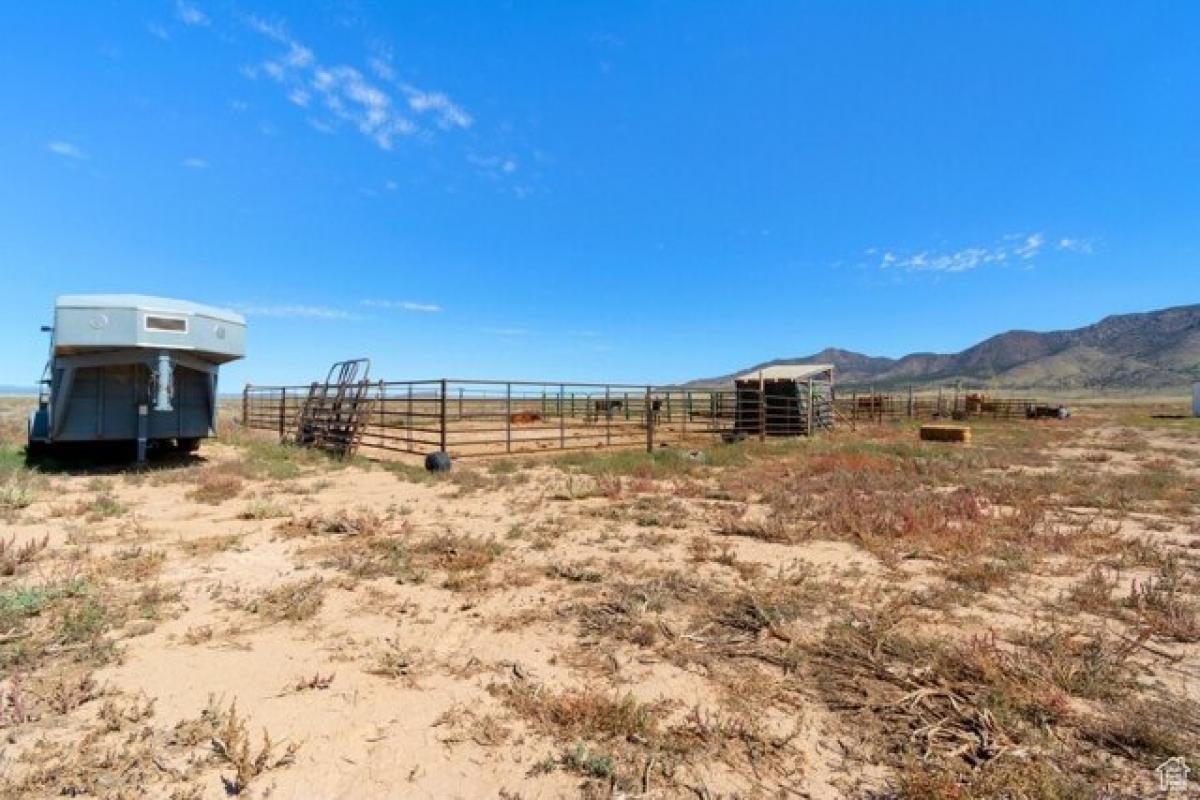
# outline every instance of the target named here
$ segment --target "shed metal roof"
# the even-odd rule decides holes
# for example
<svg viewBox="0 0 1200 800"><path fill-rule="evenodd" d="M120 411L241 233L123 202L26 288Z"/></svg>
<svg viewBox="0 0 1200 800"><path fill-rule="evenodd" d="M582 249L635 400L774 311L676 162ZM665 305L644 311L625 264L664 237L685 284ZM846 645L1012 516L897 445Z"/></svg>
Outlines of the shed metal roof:
<svg viewBox="0 0 1200 800"><path fill-rule="evenodd" d="M825 372L831 372L835 368L830 364L798 364L796 365L774 365L742 374L735 377L735 381L757 381L761 379L767 381L787 380L792 381L802 381Z"/></svg>

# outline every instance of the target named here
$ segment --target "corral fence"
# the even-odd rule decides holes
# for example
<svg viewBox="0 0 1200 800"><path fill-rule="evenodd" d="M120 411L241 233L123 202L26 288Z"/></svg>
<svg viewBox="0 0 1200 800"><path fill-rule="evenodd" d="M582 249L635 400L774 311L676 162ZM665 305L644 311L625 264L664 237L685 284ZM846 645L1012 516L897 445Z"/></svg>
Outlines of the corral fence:
<svg viewBox="0 0 1200 800"><path fill-rule="evenodd" d="M841 392L834 402L834 407L839 417L854 423L886 422L907 419L937 419L948 418L958 420L981 419L1009 420L1029 418L1040 403L1034 398L997 397L981 392L956 390L940 390L935 393L915 393L912 389L901 393L855 392Z"/></svg>
<svg viewBox="0 0 1200 800"><path fill-rule="evenodd" d="M682 445L715 438L731 441L755 437L807 435L832 428L840 422L866 423L906 416L951 414L956 407L969 408L963 398L952 403L897 401L892 395L869 395L871 402L861 406L862 396L837 397L828 383L810 382L787 398L753 387L698 389L648 385L437 379L413 381L372 381L367 384L354 438L360 450L423 455L443 450L456 457L607 448L653 448L666 444ZM296 442L306 404L320 384L305 386L245 386L242 398L242 421L246 428L274 432L282 442ZM989 413L1001 417L1015 416L1016 405L1032 401L1002 401L1005 406L988 405Z"/></svg>

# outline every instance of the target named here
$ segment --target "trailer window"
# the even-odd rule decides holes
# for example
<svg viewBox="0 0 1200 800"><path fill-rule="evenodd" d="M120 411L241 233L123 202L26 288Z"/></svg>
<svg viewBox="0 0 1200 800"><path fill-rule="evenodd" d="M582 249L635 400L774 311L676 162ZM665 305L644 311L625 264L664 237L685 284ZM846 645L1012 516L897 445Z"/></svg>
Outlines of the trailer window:
<svg viewBox="0 0 1200 800"><path fill-rule="evenodd" d="M183 333L187 333L187 320L184 318L174 318L168 317L147 315L145 318L145 326L147 330L164 331L168 332Z"/></svg>

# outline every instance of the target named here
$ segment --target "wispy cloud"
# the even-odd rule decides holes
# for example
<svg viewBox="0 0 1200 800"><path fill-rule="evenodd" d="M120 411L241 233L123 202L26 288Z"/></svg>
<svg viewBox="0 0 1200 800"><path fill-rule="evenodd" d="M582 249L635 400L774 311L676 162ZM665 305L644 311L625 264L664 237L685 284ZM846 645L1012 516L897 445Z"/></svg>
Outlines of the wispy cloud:
<svg viewBox="0 0 1200 800"><path fill-rule="evenodd" d="M913 272L960 273L988 266L1018 265L1028 266L1047 248L1047 237L1043 232L1023 233L1005 235L995 244L970 246L954 249L933 249L907 252L896 249L871 248L865 253L875 259L879 268ZM1091 247L1082 240L1061 238L1055 249L1086 253L1092 252Z"/></svg>
<svg viewBox="0 0 1200 800"><path fill-rule="evenodd" d="M409 301L397 301L387 300L367 299L360 302L365 306L375 308L400 310L419 313L436 313L444 310L440 304Z"/></svg>
<svg viewBox="0 0 1200 800"><path fill-rule="evenodd" d="M472 153L467 155L468 162L477 168L480 174L490 178L497 178L517 172L519 165L516 159L512 157L493 155L481 155Z"/></svg>
<svg viewBox="0 0 1200 800"><path fill-rule="evenodd" d="M491 335L510 337L519 337L531 335L533 333L531 330L523 328L497 327L486 327L481 329L481 332Z"/></svg>
<svg viewBox="0 0 1200 800"><path fill-rule="evenodd" d="M1016 234L1008 238L1017 240L1018 242L1013 248L1013 253L1019 258L1025 260L1030 260L1037 256L1045 244L1045 237L1041 232L1028 235Z"/></svg>
<svg viewBox="0 0 1200 800"><path fill-rule="evenodd" d="M357 319L357 315L343 309L324 306L293 304L273 305L260 305L234 304L233 308L246 316L268 317L275 318L296 318L322 320L340 320Z"/></svg>
<svg viewBox="0 0 1200 800"><path fill-rule="evenodd" d="M210 26L210 18L197 6L184 0L177 0L176 5L176 14L178 19L186 25L193 26Z"/></svg>
<svg viewBox="0 0 1200 800"><path fill-rule="evenodd" d="M325 119L309 122L332 129L340 125L352 126L382 149L391 150L398 139L427 131L421 124L426 119L435 127L444 130L469 128L474 123L469 113L442 92L424 90L396 78L396 71L386 59L377 57L370 62L378 83L353 66L342 64L326 65L318 60L313 50L292 36L282 23L251 17L246 20L250 28L282 47L283 51L262 63L242 70L246 76L255 79L261 74L282 86L289 100L302 108L319 108Z"/></svg>
<svg viewBox="0 0 1200 800"><path fill-rule="evenodd" d="M87 153L76 144L62 140L55 140L47 143L47 148L50 152L62 157L77 160L84 160L89 157Z"/></svg>
<svg viewBox="0 0 1200 800"><path fill-rule="evenodd" d="M1061 238L1058 242L1056 246L1058 250L1073 252L1084 254L1092 254L1094 251L1094 243L1091 239L1068 238Z"/></svg>
<svg viewBox="0 0 1200 800"><path fill-rule="evenodd" d="M151 21L146 24L146 28L149 34L162 41L167 41L170 39L170 35L165 26L158 22Z"/></svg>
<svg viewBox="0 0 1200 800"><path fill-rule="evenodd" d="M182 160L182 165L191 169L206 169L210 167L210 163L205 159L198 157L189 157Z"/></svg>

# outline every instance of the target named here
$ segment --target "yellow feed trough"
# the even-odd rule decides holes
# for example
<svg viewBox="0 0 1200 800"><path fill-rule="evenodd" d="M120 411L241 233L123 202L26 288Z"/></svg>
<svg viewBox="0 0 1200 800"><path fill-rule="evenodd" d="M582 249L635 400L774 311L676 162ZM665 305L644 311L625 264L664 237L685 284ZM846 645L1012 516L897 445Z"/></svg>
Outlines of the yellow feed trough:
<svg viewBox="0 0 1200 800"><path fill-rule="evenodd" d="M920 426L919 438L924 441L952 442L969 443L971 439L971 430L968 426L945 424L928 424Z"/></svg>

